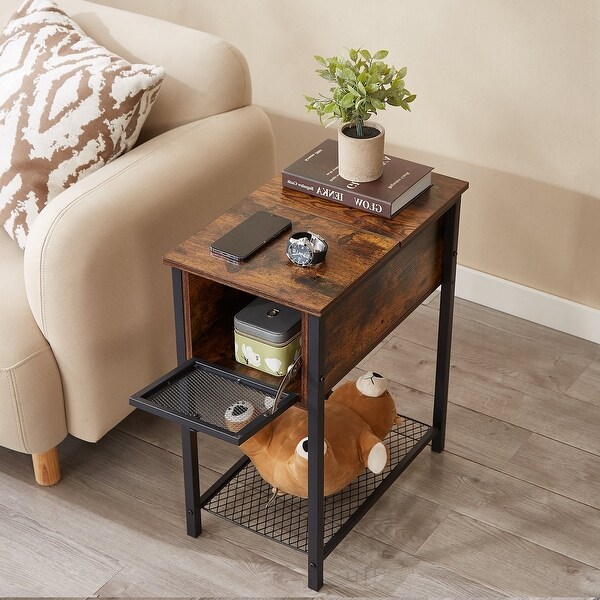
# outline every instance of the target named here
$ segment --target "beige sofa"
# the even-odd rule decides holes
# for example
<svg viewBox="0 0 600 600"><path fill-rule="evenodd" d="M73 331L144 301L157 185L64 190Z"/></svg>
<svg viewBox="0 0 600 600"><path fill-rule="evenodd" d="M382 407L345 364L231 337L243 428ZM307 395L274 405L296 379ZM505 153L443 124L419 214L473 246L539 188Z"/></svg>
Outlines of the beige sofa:
<svg viewBox="0 0 600 600"><path fill-rule="evenodd" d="M259 108L251 105L251 88L247 64L237 49L209 34L81 0L56 1L94 39L130 61L153 63L165 67L167 76L136 148L75 184L46 206L31 228L25 253L1 230L0 236L0 446L32 455L37 482L49 486L60 478L56 447L69 434L90 442L97 441L129 413L128 396L175 366L175 350L170 272L162 263L163 254L199 229L275 174L274 142L269 120ZM21 1L5 0L0 4L0 25L4 24Z"/></svg>

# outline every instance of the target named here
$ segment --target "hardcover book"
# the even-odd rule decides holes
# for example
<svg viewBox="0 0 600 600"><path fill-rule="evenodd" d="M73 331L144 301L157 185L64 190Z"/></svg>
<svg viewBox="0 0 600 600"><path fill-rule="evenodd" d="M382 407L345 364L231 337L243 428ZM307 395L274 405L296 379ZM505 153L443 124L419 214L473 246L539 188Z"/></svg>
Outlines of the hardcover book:
<svg viewBox="0 0 600 600"><path fill-rule="evenodd" d="M352 182L342 178L338 172L337 141L328 139L282 171L282 185L287 188L301 191L307 194L323 198L384 217L391 218L400 210L431 185L431 167L385 154L383 175L375 181L360 183Z"/></svg>

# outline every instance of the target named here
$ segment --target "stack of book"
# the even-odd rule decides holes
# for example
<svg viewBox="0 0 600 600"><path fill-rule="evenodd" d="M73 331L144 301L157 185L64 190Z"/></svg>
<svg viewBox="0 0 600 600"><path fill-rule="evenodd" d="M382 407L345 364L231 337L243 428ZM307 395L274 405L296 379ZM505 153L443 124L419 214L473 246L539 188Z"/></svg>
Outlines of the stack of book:
<svg viewBox="0 0 600 600"><path fill-rule="evenodd" d="M282 171L282 185L287 188L301 191L307 194L326 199L384 217L391 218L416 197L431 186L432 167L391 156L385 154L383 175L375 181L362 183L352 182L342 178L338 173L338 162L337 143L334 139L325 141Z"/></svg>

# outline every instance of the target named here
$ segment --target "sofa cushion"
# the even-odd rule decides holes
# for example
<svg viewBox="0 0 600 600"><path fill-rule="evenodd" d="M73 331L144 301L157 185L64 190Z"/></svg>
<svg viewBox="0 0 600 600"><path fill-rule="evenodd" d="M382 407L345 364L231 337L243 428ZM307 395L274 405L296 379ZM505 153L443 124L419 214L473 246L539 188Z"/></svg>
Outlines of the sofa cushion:
<svg viewBox="0 0 600 600"><path fill-rule="evenodd" d="M7 235L0 235L0 285L3 291L0 295L0 381L0 445L19 451L32 453L45 451L57 445L67 435L67 429L60 373L50 346L35 322L27 300L24 280L23 253Z"/></svg>
<svg viewBox="0 0 600 600"><path fill-rule="evenodd" d="M0 36L0 222L11 237L23 248L32 222L48 201L75 182L128 150L135 144L143 124L155 100L164 76L162 67L130 63L96 43L50 0L28 0L15 13Z"/></svg>

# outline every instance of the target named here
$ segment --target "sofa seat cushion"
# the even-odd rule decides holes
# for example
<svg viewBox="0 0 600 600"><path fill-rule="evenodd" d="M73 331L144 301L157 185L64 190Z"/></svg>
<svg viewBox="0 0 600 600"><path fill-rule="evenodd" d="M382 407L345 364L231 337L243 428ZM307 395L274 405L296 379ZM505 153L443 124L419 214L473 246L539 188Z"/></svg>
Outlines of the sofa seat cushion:
<svg viewBox="0 0 600 600"><path fill-rule="evenodd" d="M15 13L0 36L0 222L9 235L23 248L32 223L45 204L76 181L127 151L135 144L143 124L156 98L165 74L161 67L130 63L95 42L51 0L27 0Z"/></svg>
<svg viewBox="0 0 600 600"><path fill-rule="evenodd" d="M0 445L16 450L29 453L42 452L57 445L67 434L60 374L51 349L37 325L29 308L25 290L23 264L23 253L8 236L0 235L0 286L3 290L0 296L0 383Z"/></svg>

